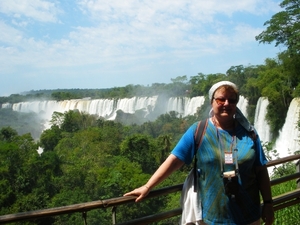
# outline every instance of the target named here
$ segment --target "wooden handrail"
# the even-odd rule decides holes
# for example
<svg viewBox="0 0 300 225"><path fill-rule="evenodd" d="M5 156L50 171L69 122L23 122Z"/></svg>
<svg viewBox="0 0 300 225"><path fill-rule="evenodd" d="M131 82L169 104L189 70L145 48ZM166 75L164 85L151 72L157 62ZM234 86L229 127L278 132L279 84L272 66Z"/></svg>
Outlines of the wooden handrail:
<svg viewBox="0 0 300 225"><path fill-rule="evenodd" d="M275 185L291 180L298 178L300 178L300 172L296 173L293 174L289 175L288 175L284 177L279 178L271 180L271 186Z"/></svg>
<svg viewBox="0 0 300 225"><path fill-rule="evenodd" d="M282 194L283 195L275 196L273 199L274 203L274 207L273 205L275 211L279 210L286 207L300 203L300 189L296 189L296 190Z"/></svg>
<svg viewBox="0 0 300 225"><path fill-rule="evenodd" d="M38 218L54 216L71 213L78 212L86 212L93 209L102 208L106 208L120 205L135 201L136 197L134 196L124 196L103 200L99 200L86 203L73 204L73 205L58 207L47 209L38 210L13 214L3 215L5 216L0 216L0 223L14 222L18 221L27 220L34 218ZM183 184L163 188L151 191L148 196L144 197L147 199L176 192L181 191Z"/></svg>
<svg viewBox="0 0 300 225"><path fill-rule="evenodd" d="M284 163L291 161L293 161L299 159L300 159L300 154L296 154L296 155L289 156L282 158L270 161L267 163L267 167L269 167Z"/></svg>
<svg viewBox="0 0 300 225"><path fill-rule="evenodd" d="M40 218L44 217L48 217L78 212L86 213L88 211L93 209L102 208L112 207L133 202L137 198L134 196L123 196L109 199L93 201L92 202L82 203L65 206L52 208L19 213L0 216L0 224L7 223L15 222ZM151 191L145 199L147 199L180 191L182 190L183 184L180 184L172 186L163 188ZM267 165L268 167L294 160L300 159L300 154L286 157L268 162ZM176 209L169 212L164 213L153 216L161 219L162 215L164 219L169 217L165 217L171 215L175 216L181 213ZM285 182L285 178L279 178L279 179L272 181L273 185L278 183ZM298 173L291 175L287 176L289 180L298 177L300 177ZM298 194L297 198L300 198L300 193L296 192L296 196Z"/></svg>
<svg viewBox="0 0 300 225"><path fill-rule="evenodd" d="M150 223L151 222L157 222L163 220L161 219L166 219L172 217L181 215L182 210L183 209L179 208L174 210L161 213L150 216L140 218L122 223L115 224L118 225L145 225ZM280 209L300 203L300 189L299 189L292 191L273 198L274 203L273 204L274 211L280 210ZM263 204L264 203L260 204L263 205Z"/></svg>

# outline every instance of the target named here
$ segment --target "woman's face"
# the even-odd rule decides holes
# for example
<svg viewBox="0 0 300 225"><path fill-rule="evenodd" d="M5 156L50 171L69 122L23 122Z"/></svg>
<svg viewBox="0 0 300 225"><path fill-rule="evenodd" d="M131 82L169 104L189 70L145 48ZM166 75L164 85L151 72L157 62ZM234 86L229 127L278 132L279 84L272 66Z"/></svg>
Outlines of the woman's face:
<svg viewBox="0 0 300 225"><path fill-rule="evenodd" d="M220 119L232 119L236 111L237 97L237 95L235 91L231 88L220 87L220 88L215 91L212 101L212 108L215 116Z"/></svg>

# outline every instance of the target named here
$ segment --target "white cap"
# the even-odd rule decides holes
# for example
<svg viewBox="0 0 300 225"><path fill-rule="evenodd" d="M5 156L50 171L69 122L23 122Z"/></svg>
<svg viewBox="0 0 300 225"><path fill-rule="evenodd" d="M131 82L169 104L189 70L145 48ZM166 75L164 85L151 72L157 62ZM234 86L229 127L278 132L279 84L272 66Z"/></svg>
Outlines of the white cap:
<svg viewBox="0 0 300 225"><path fill-rule="evenodd" d="M215 92L219 87L227 85L227 86L231 86L233 89L238 90L237 86L233 83L229 81L221 81L217 83L216 83L210 88L209 93L209 98L211 102L213 97L213 96ZM239 93L237 96L237 103L239 99Z"/></svg>

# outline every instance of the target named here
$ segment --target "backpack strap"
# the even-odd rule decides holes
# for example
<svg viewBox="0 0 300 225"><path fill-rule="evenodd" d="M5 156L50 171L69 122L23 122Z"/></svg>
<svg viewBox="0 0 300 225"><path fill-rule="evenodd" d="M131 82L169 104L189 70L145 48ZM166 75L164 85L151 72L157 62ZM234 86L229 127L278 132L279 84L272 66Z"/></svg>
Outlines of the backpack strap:
<svg viewBox="0 0 300 225"><path fill-rule="evenodd" d="M197 153L198 149L200 146L202 142L205 131L208 123L208 119L206 119L199 122L195 131L194 137L195 141L195 145L194 158L195 156L194 163L194 192L198 191L197 190L197 176L198 178L197 171Z"/></svg>
<svg viewBox="0 0 300 225"><path fill-rule="evenodd" d="M197 126L197 128L194 135L196 145L196 149L194 150L196 150L194 154L195 156L197 153L197 151L200 146L200 145L202 142L204 131L204 129L205 131L208 123L208 119L206 119L201 121L200 121Z"/></svg>

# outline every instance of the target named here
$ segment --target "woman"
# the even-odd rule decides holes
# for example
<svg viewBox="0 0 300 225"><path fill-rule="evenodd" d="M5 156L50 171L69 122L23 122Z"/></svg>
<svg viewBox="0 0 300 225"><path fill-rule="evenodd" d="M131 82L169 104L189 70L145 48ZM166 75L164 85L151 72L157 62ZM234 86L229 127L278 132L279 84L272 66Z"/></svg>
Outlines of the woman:
<svg viewBox="0 0 300 225"><path fill-rule="evenodd" d="M274 220L274 215L269 177L266 165L267 161L263 152L261 144L258 136L236 105L239 99L239 94L236 85L228 81L222 81L213 85L209 91L209 96L212 108L202 143L197 151L197 166L200 173L198 186L200 193L202 209L202 220L199 224L231 224L256 225L260 224L260 216L267 225L271 225ZM169 156L153 175L145 185L125 194L125 196L132 195L137 195L136 202L142 200L149 192L153 188L165 179L173 172L185 164L191 164L194 154L194 134L197 124L196 122L187 130ZM259 192L264 202L262 212L260 206L260 199Z"/></svg>

